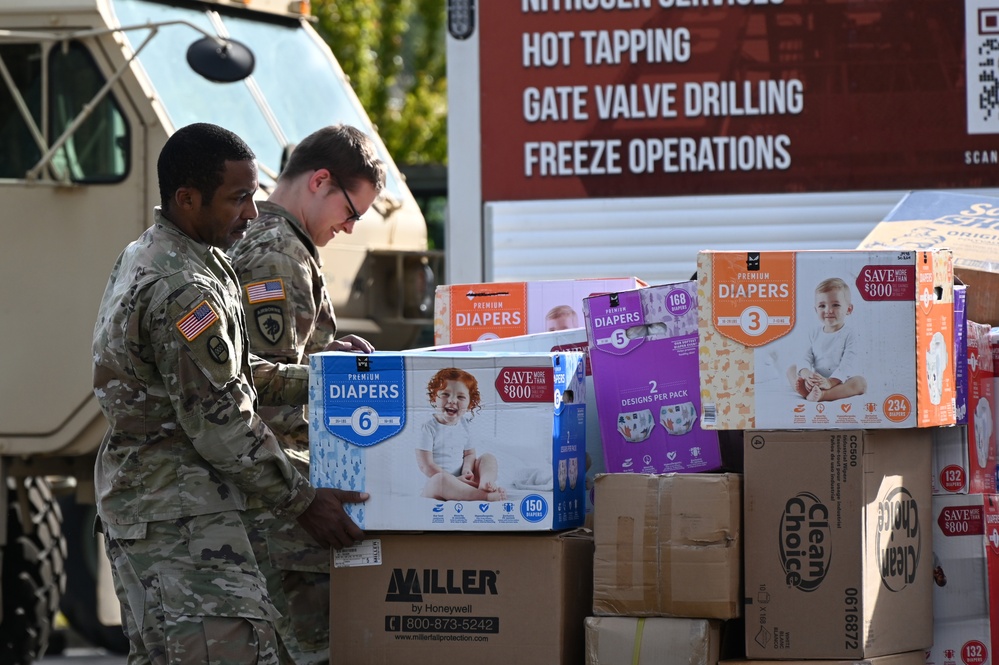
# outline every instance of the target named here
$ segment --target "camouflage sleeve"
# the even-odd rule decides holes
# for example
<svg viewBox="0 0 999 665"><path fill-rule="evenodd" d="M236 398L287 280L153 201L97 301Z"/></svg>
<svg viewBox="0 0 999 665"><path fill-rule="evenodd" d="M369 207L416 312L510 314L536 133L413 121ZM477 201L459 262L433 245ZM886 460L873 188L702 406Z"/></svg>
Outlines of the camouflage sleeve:
<svg viewBox="0 0 999 665"><path fill-rule="evenodd" d="M316 324L317 314L316 291L309 265L283 252L273 252L240 266L238 275L241 283L241 295L246 315L251 351L262 358L279 363L302 363L305 357L307 344Z"/></svg>
<svg viewBox="0 0 999 665"><path fill-rule="evenodd" d="M273 363L252 353L250 353L250 364L255 387L257 391L259 403L265 406L301 406L308 403L308 365Z"/></svg>
<svg viewBox="0 0 999 665"><path fill-rule="evenodd" d="M229 320L229 310L210 289L191 285L176 292L149 313L149 337L155 350L155 361L177 415L179 424L201 456L249 495L258 496L277 513L290 516L301 514L313 500L316 491L294 467L271 432L255 412L252 387L241 363L242 354L228 334L229 329L238 329L238 324Z"/></svg>

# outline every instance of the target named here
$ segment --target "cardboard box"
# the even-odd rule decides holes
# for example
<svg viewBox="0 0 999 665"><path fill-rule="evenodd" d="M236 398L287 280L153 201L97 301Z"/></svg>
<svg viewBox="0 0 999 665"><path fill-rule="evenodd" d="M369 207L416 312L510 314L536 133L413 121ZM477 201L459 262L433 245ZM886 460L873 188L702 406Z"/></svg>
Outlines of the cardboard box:
<svg viewBox="0 0 999 665"><path fill-rule="evenodd" d="M563 329L582 327L582 303L584 298L592 294L638 288L647 284L634 277L601 279L547 280L542 281L445 285L437 286L435 291L434 344L438 345L516 336Z"/></svg>
<svg viewBox="0 0 999 665"><path fill-rule="evenodd" d="M903 430L805 431L749 431L745 433L744 516L746 657L772 660L866 658L928 648L932 641L932 532L924 516L931 514L930 465L931 431L926 429Z"/></svg>
<svg viewBox="0 0 999 665"><path fill-rule="evenodd" d="M992 494L970 494L966 495L937 496L933 498L933 552L934 556L933 615L933 644L926 658L927 665L953 665L957 664L992 665L995 649L999 647L999 608L994 601L999 597L999 496Z"/></svg>
<svg viewBox="0 0 999 665"><path fill-rule="evenodd" d="M999 460L997 456L994 411L997 402L994 391L995 371L989 325L969 321L967 327L968 361L968 378L969 392L968 397L969 421L968 432L969 454L968 475L969 493L994 493L999 490L996 484L996 470Z"/></svg>
<svg viewBox="0 0 999 665"><path fill-rule="evenodd" d="M993 430L999 425L999 327L994 327L990 330L989 337L989 341L992 354L993 371L992 394L995 398L992 404L992 416ZM999 488L999 459L997 460L995 471L996 481L996 487ZM997 443L997 448L999 448L999 434L993 433ZM999 457L999 450L995 450L998 459Z"/></svg>
<svg viewBox="0 0 999 665"><path fill-rule="evenodd" d="M997 492L996 481L997 456L993 409L995 405L993 360L988 325L968 321L966 325L966 372L968 391L967 408L969 412L968 425L934 429L933 446L933 494L992 493Z"/></svg>
<svg viewBox="0 0 999 665"><path fill-rule="evenodd" d="M717 432L703 430L700 423L701 405L698 370L698 324L696 282L687 281L587 297L583 306L606 469L610 472L662 473L715 471L722 467L722 457Z"/></svg>
<svg viewBox="0 0 999 665"><path fill-rule="evenodd" d="M659 616L729 619L741 615L742 581L742 478L736 474L674 474L650 475L617 473L598 475L596 482L596 502L599 507L594 516L594 572L593 613L597 615Z"/></svg>
<svg viewBox="0 0 999 665"><path fill-rule="evenodd" d="M994 325L999 324L999 198L974 194L939 191L914 191L906 194L890 213L869 234L859 245L859 249L883 249L887 248L922 249L945 247L953 250L955 275L968 286L968 319Z"/></svg>
<svg viewBox="0 0 999 665"><path fill-rule="evenodd" d="M911 651L902 653L859 659L849 659L837 660L829 659L818 662L814 660L764 660L730 659L720 660L718 665L926 665L926 654L922 651Z"/></svg>
<svg viewBox="0 0 999 665"><path fill-rule="evenodd" d="M586 665L659 665L665 663L682 663L686 665L714 665L718 663L721 640L721 622L717 620L682 618L589 617L585 618Z"/></svg>
<svg viewBox="0 0 999 665"><path fill-rule="evenodd" d="M331 665L357 665L471 663L478 665L580 665L584 656L584 621L591 603L593 542L591 536L579 530L557 534L497 534L475 533L384 534L334 554L334 565L331 571Z"/></svg>
<svg viewBox="0 0 999 665"><path fill-rule="evenodd" d="M423 353L378 352L366 355L332 352L310 355L310 477L315 486L368 491L371 496L364 504L347 504L348 514L365 530L552 530L581 526L585 518L585 403L584 354L576 352L507 354L427 352ZM481 472L472 486L461 479L464 450L473 449ZM450 462L439 460L436 450L442 447L450 448Z"/></svg>
<svg viewBox="0 0 999 665"><path fill-rule="evenodd" d="M968 354L966 298L967 290L966 285L955 283L954 292L954 317L955 321L954 332L954 355L956 359L967 358ZM968 425L968 367L966 363L956 362L955 371L956 392L955 396L956 410L956 425Z"/></svg>
<svg viewBox="0 0 999 665"><path fill-rule="evenodd" d="M996 464L999 460L996 456L996 436L994 420L996 403L995 390L995 374L990 337L991 328L986 324L980 324L968 321L968 493L975 494L986 492L996 493Z"/></svg>
<svg viewBox="0 0 999 665"><path fill-rule="evenodd" d="M518 353L575 351L583 353L586 357L585 366L585 380L586 388L585 405L586 417L585 421L586 457L585 471L586 481L586 512L589 517L593 510L593 480L596 475L605 471L604 456L593 386L585 328L573 328L567 330L539 333L507 338L501 338L422 348L415 351L469 351Z"/></svg>
<svg viewBox="0 0 999 665"><path fill-rule="evenodd" d="M952 256L948 250L904 251L814 251L700 252L698 256L698 299L700 338L700 387L702 395L702 426L711 429L872 429L925 427L954 424L956 419L953 344L953 289Z"/></svg>

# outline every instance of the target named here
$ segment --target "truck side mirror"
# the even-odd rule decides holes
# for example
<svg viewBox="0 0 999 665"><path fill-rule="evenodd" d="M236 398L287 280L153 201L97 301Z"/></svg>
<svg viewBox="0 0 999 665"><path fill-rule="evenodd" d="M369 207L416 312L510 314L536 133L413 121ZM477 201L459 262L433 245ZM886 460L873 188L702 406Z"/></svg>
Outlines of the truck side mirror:
<svg viewBox="0 0 999 665"><path fill-rule="evenodd" d="M248 47L235 40L215 38L206 36L196 41L188 48L186 57L189 65L198 74L211 81L224 83L242 81L254 71L255 57Z"/></svg>

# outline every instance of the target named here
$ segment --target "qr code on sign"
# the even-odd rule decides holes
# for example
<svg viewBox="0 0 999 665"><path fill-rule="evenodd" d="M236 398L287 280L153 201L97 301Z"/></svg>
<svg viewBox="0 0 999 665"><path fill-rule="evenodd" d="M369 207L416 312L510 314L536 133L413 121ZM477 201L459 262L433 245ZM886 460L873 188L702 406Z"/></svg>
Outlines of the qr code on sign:
<svg viewBox="0 0 999 665"><path fill-rule="evenodd" d="M999 134L999 0L965 0L967 90L967 126L969 134Z"/></svg>

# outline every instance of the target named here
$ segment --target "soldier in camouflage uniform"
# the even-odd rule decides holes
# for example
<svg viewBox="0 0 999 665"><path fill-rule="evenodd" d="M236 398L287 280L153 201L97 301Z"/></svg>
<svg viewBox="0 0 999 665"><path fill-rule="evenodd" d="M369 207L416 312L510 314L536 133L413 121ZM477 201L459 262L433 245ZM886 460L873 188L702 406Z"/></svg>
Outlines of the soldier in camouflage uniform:
<svg viewBox="0 0 999 665"><path fill-rule="evenodd" d="M240 514L252 496L288 521L298 521L319 544L339 548L365 537L344 511L341 503L364 501L367 494L313 488L290 461L256 411L257 401L266 404L303 404L307 398L307 366L272 364L250 354L236 277L223 251L239 238L257 211L252 197L258 185L253 152L237 136L215 125L197 124L179 129L164 145L157 164L161 201L152 226L122 252L113 269L102 300L94 336L94 389L110 427L99 451L95 471L98 507L127 635L132 643L128 663L287 663L273 625L276 614Z"/></svg>
<svg viewBox="0 0 999 665"><path fill-rule="evenodd" d="M252 352L276 363L306 363L309 354L325 350L372 352L372 345L355 334L336 339L336 320L324 279L318 247L324 246L339 232L349 233L385 185L385 168L369 138L354 127L339 125L319 129L296 145L267 202L259 203L260 215L250 225L244 237L228 251L240 281ZM268 592L282 616L276 621L279 637L298 665L315 665L329 662L329 612L330 608L329 551L321 547L298 525L283 519L262 502L251 499L245 518L256 557L267 580ZM301 407L266 407L259 411L303 473L308 473L308 425Z"/></svg>

